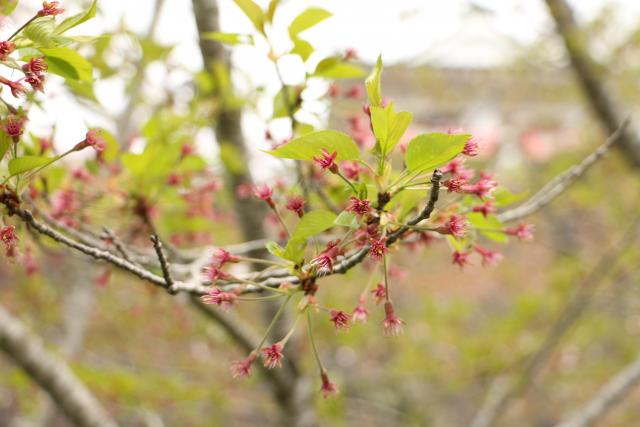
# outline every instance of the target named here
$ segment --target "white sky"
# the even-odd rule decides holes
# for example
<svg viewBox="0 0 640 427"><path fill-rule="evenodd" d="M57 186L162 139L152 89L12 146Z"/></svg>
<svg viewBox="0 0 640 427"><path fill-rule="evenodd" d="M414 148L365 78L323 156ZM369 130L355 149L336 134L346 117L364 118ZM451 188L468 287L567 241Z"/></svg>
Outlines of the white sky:
<svg viewBox="0 0 640 427"><path fill-rule="evenodd" d="M503 62L513 46L529 44L548 32L551 26L542 0L404 0L282 0L276 18L275 46L282 48L287 25L298 13L310 6L323 7L335 15L302 35L323 55L344 51L348 46L355 48L363 60L370 62L381 52L387 64L398 62L428 62L449 65L488 66ZM176 46L170 60L194 70L200 69L201 64L190 0L166 0L157 31L157 41ZM59 146L70 146L85 134L86 126L105 125L98 115L80 108L59 89L50 84L47 94L48 114L35 114L31 124L44 128L57 122L57 138ZM100 16L78 28L76 34L97 34L114 29L123 21L133 30L139 33L145 32L151 18L155 0L99 0ZM242 47L234 51L234 64L257 85L265 85L274 92L278 85L270 62L265 59L263 48ZM572 0L572 4L583 21L593 19L605 5L617 5L620 31L638 24L640 16L640 0ZM252 26L231 0L220 0L222 15L222 30L230 32L252 32ZM98 96L106 109L115 114L122 109L126 101L122 82L112 82L97 86ZM26 18L41 5L41 0L22 0L18 13ZM286 70L285 81L295 83L302 74L298 63ZM78 1L62 0L70 15L80 9ZM0 31L6 37L21 21L17 15L16 22L6 24ZM148 70L151 80L162 77L165 71L161 66ZM469 20L471 12L470 2L491 13L473 13L474 18ZM261 138L263 127L248 126L255 131L248 137ZM256 0L265 7L269 0Z"/></svg>

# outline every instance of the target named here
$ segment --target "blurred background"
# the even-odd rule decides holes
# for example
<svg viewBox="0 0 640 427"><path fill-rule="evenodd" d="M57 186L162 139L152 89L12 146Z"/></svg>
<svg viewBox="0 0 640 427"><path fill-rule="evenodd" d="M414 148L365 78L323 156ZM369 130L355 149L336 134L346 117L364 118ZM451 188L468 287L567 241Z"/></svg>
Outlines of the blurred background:
<svg viewBox="0 0 640 427"><path fill-rule="evenodd" d="M491 397L511 389L494 425L553 426L596 394L602 385L640 354L640 249L636 240L640 195L640 148L631 141L617 147L550 206L526 220L537 226L533 243L511 242L500 248L506 259L494 268L452 266L449 252L435 245L394 258L395 303L407 323L405 334L391 341L379 334L380 313L346 333L336 334L330 324L319 325L322 356L342 392L334 399L312 401L320 426L467 426ZM383 93L401 109L415 113L409 134L460 128L481 137L481 157L473 162L493 172L513 192L525 196L596 149L616 127L615 120L636 115L640 72L640 2L629 0L571 0L573 34L561 33L543 0L478 1L282 0L275 19L274 46L285 45L286 25L309 5L328 9L334 16L304 34L320 57L355 49L358 63L369 70L380 52L384 58ZM95 266L60 249L38 252L39 274L27 274L22 266L0 261L0 300L69 363L123 426L217 426L280 425L277 406L260 374L241 382L229 377L229 362L245 356L215 323L207 322L186 304L127 276ZM81 49L101 75L91 93L75 94L53 78L40 107L33 110L32 132L51 132L60 151L80 141L87 125L106 127L134 152L143 150L150 119L166 110L184 112L191 108L203 67L192 3L184 0L101 0L96 19L73 30L77 35L113 34ZM280 82L262 44L231 49L232 80L239 94L250 100L243 108L242 127L249 148L251 174L260 182L282 175L283 165L260 151L271 146L264 136L267 128L277 141L288 137L288 119L269 120ZM43 393L7 359L0 359L0 426L67 426ZM358 123L364 98L361 78L339 81L339 96L308 101L309 121L364 137ZM340 292L325 295L327 305L357 302L360 285L371 279L365 268L327 281ZM630 394L599 426L636 426L640 417L640 391ZM221 31L251 33L251 25L231 0L219 0ZM214 131L201 125L191 135L199 153L215 168L221 169ZM230 226L233 218L218 217L204 240L221 246L243 240ZM315 366L305 338L290 352L298 354L303 384L317 389ZM22 0L16 13L3 21L0 30L5 38L39 7L39 1ZM282 77L289 86L301 83L306 65L285 58ZM233 310L261 330L264 321L250 301ZM87 8L87 2L64 0L64 7L71 13ZM325 94L331 83L319 81L307 93ZM559 322L574 311L559 337L553 337ZM579 39L571 62L565 41ZM542 363L531 367L531 357L546 349ZM574 66L580 56L588 65L584 71ZM594 81L599 91L590 89L585 80Z"/></svg>

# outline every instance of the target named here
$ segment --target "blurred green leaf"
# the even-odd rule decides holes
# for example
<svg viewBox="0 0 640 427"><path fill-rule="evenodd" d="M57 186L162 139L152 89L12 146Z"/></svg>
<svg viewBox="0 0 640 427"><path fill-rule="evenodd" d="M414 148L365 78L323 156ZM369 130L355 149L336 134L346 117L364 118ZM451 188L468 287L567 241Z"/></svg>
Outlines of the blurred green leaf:
<svg viewBox="0 0 640 427"><path fill-rule="evenodd" d="M420 135L412 139L408 144L405 156L405 160L407 167L410 171L422 171L440 166L449 161L462 152L465 143L472 135L464 134L429 133Z"/></svg>
<svg viewBox="0 0 640 427"><path fill-rule="evenodd" d="M279 1L280 0L271 0L269 3L266 16L267 22L272 23Z"/></svg>
<svg viewBox="0 0 640 427"><path fill-rule="evenodd" d="M52 38L55 28L55 22L53 17L45 17L37 19L26 27L22 33L23 36L32 41L35 47L53 47L55 44Z"/></svg>
<svg viewBox="0 0 640 427"><path fill-rule="evenodd" d="M70 29L75 27L93 18L96 14L96 10L97 0L93 0L89 8L86 12L82 12L66 19L59 24L55 29L55 34L62 34Z"/></svg>
<svg viewBox="0 0 640 427"><path fill-rule="evenodd" d="M253 24L254 26L259 32L264 34L264 27L265 17L264 13L260 7L254 1L250 0L233 0L239 8L240 8Z"/></svg>
<svg viewBox="0 0 640 427"><path fill-rule="evenodd" d="M318 234L327 229L332 227L337 217L334 213L324 210L317 210L315 211L307 212L299 221L292 235L292 239L304 239Z"/></svg>
<svg viewBox="0 0 640 427"><path fill-rule="evenodd" d="M0 15L8 16L9 15L14 11L18 4L18 0L0 0Z"/></svg>
<svg viewBox="0 0 640 427"><path fill-rule="evenodd" d="M67 79L75 80L90 81L93 79L92 72L92 68L91 64L74 50L69 48L41 48L40 51L45 55L47 63L49 67L49 71L59 75Z"/></svg>
<svg viewBox="0 0 640 427"><path fill-rule="evenodd" d="M205 33L202 37L208 40L212 40L231 45L246 44L253 45L254 43L253 36L249 34L230 33L214 32Z"/></svg>
<svg viewBox="0 0 640 427"><path fill-rule="evenodd" d="M340 57L329 57L319 62L313 74L314 77L321 77L331 79L345 79L358 78L362 77L365 73L363 69L356 65L344 62Z"/></svg>
<svg viewBox="0 0 640 427"><path fill-rule="evenodd" d="M57 159L56 157L50 158L51 157L31 156L24 156L10 160L8 167L10 175L13 176L18 175L31 170L51 163Z"/></svg>
<svg viewBox="0 0 640 427"><path fill-rule="evenodd" d="M305 40L296 37L292 39L294 46L292 50L291 49L291 54L299 55L303 61L306 61L309 57L314 51L313 47L310 43Z"/></svg>
<svg viewBox="0 0 640 427"><path fill-rule="evenodd" d="M350 228L358 228L359 225L357 217L353 212L343 211L336 217L335 222L334 220L335 225L342 226Z"/></svg>
<svg viewBox="0 0 640 427"><path fill-rule="evenodd" d="M382 104L381 87L381 76L383 65L381 55L379 55L377 59L375 67L365 81L365 85L369 101L370 106L374 107L378 107Z"/></svg>
<svg viewBox="0 0 640 427"><path fill-rule="evenodd" d="M291 38L294 39L300 33L314 26L332 16L332 14L326 10L312 7L307 9L297 16L292 22L289 27L289 33Z"/></svg>
<svg viewBox="0 0 640 427"><path fill-rule="evenodd" d="M473 227L478 228L480 233L491 240L502 243L507 242L508 238L506 234L500 231L505 226L493 214L485 218L481 213L473 212L467 215L467 218Z"/></svg>
<svg viewBox="0 0 640 427"><path fill-rule="evenodd" d="M310 160L322 154L322 149L326 149L330 153L337 152L337 161L349 160L353 160L358 158L360 154L358 147L349 135L335 130L326 130L322 131L312 132L294 139L288 143L281 146L271 151L266 151L277 157L300 160Z"/></svg>
<svg viewBox="0 0 640 427"><path fill-rule="evenodd" d="M307 238L298 238L294 237L294 238L289 239L283 253L282 257L296 264L300 264L303 260L307 244Z"/></svg>
<svg viewBox="0 0 640 427"><path fill-rule="evenodd" d="M12 142L11 138L4 132L0 132L0 162L4 157L4 156L10 147Z"/></svg>

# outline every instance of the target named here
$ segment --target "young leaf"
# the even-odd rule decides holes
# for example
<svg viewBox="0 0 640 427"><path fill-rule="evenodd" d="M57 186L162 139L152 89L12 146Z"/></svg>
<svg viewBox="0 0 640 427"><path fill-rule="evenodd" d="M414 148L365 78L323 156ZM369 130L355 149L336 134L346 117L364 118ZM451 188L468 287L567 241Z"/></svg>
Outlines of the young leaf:
<svg viewBox="0 0 640 427"><path fill-rule="evenodd" d="M93 18L96 14L96 8L97 0L93 0L92 4L87 11L70 17L61 22L55 29L55 34L59 35Z"/></svg>
<svg viewBox="0 0 640 427"><path fill-rule="evenodd" d="M305 40L296 37L291 39L294 43L294 47L291 51L291 54L299 55L303 61L306 61L313 52L314 50L313 46Z"/></svg>
<svg viewBox="0 0 640 427"><path fill-rule="evenodd" d="M359 224L356 215L352 212L342 211L335 220L334 223L335 225L342 226L350 228L358 228Z"/></svg>
<svg viewBox="0 0 640 427"><path fill-rule="evenodd" d="M300 264L302 262L307 244L307 238L291 238L287 243L283 253L282 258L291 261L296 264Z"/></svg>
<svg viewBox="0 0 640 427"><path fill-rule="evenodd" d="M239 8L240 8L253 24L254 26L259 32L264 34L264 29L265 15L260 6L256 4L253 0L233 0Z"/></svg>
<svg viewBox="0 0 640 427"><path fill-rule="evenodd" d="M294 139L288 143L281 146L273 150L267 152L277 157L299 160L311 160L315 157L319 157L322 153L322 149L326 149L330 153L337 152L337 161L350 160L354 160L358 158L360 153L358 147L351 137L342 132L331 130L323 130L309 133Z"/></svg>
<svg viewBox="0 0 640 427"><path fill-rule="evenodd" d="M11 14L14 10L18 4L18 0L0 0L0 15L7 16Z"/></svg>
<svg viewBox="0 0 640 427"><path fill-rule="evenodd" d="M8 169L11 176L15 176L28 171L45 165L55 160L55 158L44 157L38 156L25 156L13 159L9 162Z"/></svg>
<svg viewBox="0 0 640 427"><path fill-rule="evenodd" d="M497 217L491 215L486 218L480 213L472 212L467 215L467 219L473 227L478 228L480 233L491 240L498 242L503 243L508 241L508 236L504 233L500 231L504 226Z"/></svg>
<svg viewBox="0 0 640 427"><path fill-rule="evenodd" d="M319 62L313 74L314 77L321 77L331 79L345 79L358 78L364 76L364 70L358 66L344 62L340 57L328 57Z"/></svg>
<svg viewBox="0 0 640 427"><path fill-rule="evenodd" d="M377 148L382 156L386 156L393 150L408 127L412 119L412 114L408 112L403 112L395 113L393 110L393 103L389 103L386 107L371 107L371 119L375 136L378 142Z"/></svg>
<svg viewBox="0 0 640 427"><path fill-rule="evenodd" d="M37 19L26 27L22 33L23 36L32 41L35 47L53 47L55 44L52 38L55 27L55 20L51 17L46 17Z"/></svg>
<svg viewBox="0 0 640 427"><path fill-rule="evenodd" d="M280 246L280 245L273 241L268 241L265 246L268 252L273 255L279 258L283 258L284 257L285 249Z"/></svg>
<svg viewBox="0 0 640 427"><path fill-rule="evenodd" d="M271 0L268 6L267 12L266 16L267 22L272 23L279 1L280 0Z"/></svg>
<svg viewBox="0 0 640 427"><path fill-rule="evenodd" d="M324 210L317 210L306 213L299 221L292 235L292 239L304 239L318 234L332 227L337 217L334 213Z"/></svg>
<svg viewBox="0 0 640 427"><path fill-rule="evenodd" d="M382 104L381 87L381 76L383 65L381 55L379 55L375 66L371 73L365 81L365 85L369 101L370 106L378 107Z"/></svg>
<svg viewBox="0 0 640 427"><path fill-rule="evenodd" d="M223 43L231 45L246 44L254 45L253 36L249 34L228 33L216 32L209 32L202 35L204 39L217 41Z"/></svg>
<svg viewBox="0 0 640 427"><path fill-rule="evenodd" d="M9 136L4 132L0 132L0 162L10 147L12 142Z"/></svg>
<svg viewBox="0 0 640 427"><path fill-rule="evenodd" d="M466 141L472 136L468 134L429 133L420 135L414 138L409 142L405 156L405 162L409 171L422 171L440 166L449 161L462 152Z"/></svg>
<svg viewBox="0 0 640 427"><path fill-rule="evenodd" d="M291 39L295 38L300 33L312 27L333 15L331 13L323 9L311 7L305 10L293 20L289 27L289 32Z"/></svg>
<svg viewBox="0 0 640 427"><path fill-rule="evenodd" d="M40 51L45 55L47 63L49 67L49 71L71 80L91 81L93 76L91 64L74 50L69 48L41 48Z"/></svg>

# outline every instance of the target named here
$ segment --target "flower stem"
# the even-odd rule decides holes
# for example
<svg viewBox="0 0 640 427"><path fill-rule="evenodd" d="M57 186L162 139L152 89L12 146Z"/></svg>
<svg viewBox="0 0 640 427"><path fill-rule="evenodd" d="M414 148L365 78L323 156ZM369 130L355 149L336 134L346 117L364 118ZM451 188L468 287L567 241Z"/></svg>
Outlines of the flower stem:
<svg viewBox="0 0 640 427"><path fill-rule="evenodd" d="M351 181L344 176L341 172L337 171L334 174L340 177L344 182L348 184L354 194L354 195L358 195L358 191Z"/></svg>
<svg viewBox="0 0 640 427"><path fill-rule="evenodd" d="M267 328L259 344L255 350L254 350L258 355L261 348L262 348L270 332L283 313L286 306L291 298L290 294L283 302L274 316Z"/></svg>
<svg viewBox="0 0 640 427"><path fill-rule="evenodd" d="M25 23L12 34L7 40L8 41L10 41L15 37L31 23L40 16L36 14Z"/></svg>
<svg viewBox="0 0 640 427"><path fill-rule="evenodd" d="M312 328L311 313L307 307L307 328L312 348L316 361L321 372L325 372L325 369L320 359L319 355L313 334Z"/></svg>

